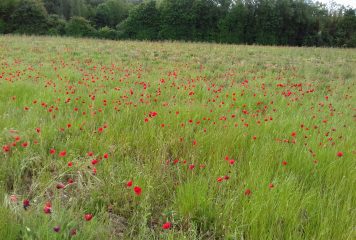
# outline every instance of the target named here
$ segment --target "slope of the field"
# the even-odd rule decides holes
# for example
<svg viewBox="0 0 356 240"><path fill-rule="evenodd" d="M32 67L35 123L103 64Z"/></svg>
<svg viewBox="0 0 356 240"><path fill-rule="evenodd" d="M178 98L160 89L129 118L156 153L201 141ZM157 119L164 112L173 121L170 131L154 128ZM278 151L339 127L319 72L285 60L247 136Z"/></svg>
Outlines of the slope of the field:
<svg viewBox="0 0 356 240"><path fill-rule="evenodd" d="M0 36L0 239L263 239L354 239L356 223L356 151L355 107L356 49L329 49L243 46L208 44L134 42L120 42L65 38Z"/></svg>

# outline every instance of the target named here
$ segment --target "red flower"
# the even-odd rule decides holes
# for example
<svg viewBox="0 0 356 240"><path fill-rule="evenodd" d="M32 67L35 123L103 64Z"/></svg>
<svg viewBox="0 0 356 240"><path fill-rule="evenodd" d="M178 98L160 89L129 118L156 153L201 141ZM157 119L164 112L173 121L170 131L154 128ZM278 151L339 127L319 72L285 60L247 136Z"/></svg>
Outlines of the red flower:
<svg viewBox="0 0 356 240"><path fill-rule="evenodd" d="M282 165L285 166L287 165L287 162L284 160L283 159Z"/></svg>
<svg viewBox="0 0 356 240"><path fill-rule="evenodd" d="M56 150L54 149L50 149L50 153L51 155L55 154Z"/></svg>
<svg viewBox="0 0 356 240"><path fill-rule="evenodd" d="M217 180L218 182L222 182L223 180L223 178L222 177L218 177Z"/></svg>
<svg viewBox="0 0 356 240"><path fill-rule="evenodd" d="M63 152L62 150L59 154L60 157L62 157L66 156L66 151L64 150Z"/></svg>
<svg viewBox="0 0 356 240"><path fill-rule="evenodd" d="M292 132L291 135L292 137L296 137L296 132Z"/></svg>
<svg viewBox="0 0 356 240"><path fill-rule="evenodd" d="M195 166L194 164L190 164L189 167L190 170L192 170L196 167Z"/></svg>
<svg viewBox="0 0 356 240"><path fill-rule="evenodd" d="M153 117L157 116L157 112L150 112L149 115L149 117Z"/></svg>
<svg viewBox="0 0 356 240"><path fill-rule="evenodd" d="M337 153L337 155L338 157L342 157L343 155L343 151L342 153L341 151Z"/></svg>
<svg viewBox="0 0 356 240"><path fill-rule="evenodd" d="M36 132L39 133L41 132L41 129L40 128L36 128Z"/></svg>
<svg viewBox="0 0 356 240"><path fill-rule="evenodd" d="M141 196L142 190L140 187L136 186L135 185L134 190L135 194L139 196L140 194Z"/></svg>
<svg viewBox="0 0 356 240"><path fill-rule="evenodd" d="M51 212L51 203L49 202L47 202L44 207L44 209L43 209L46 214L50 214Z"/></svg>
<svg viewBox="0 0 356 240"><path fill-rule="evenodd" d="M22 148L23 146L24 148L28 146L28 142L23 142L22 144Z"/></svg>
<svg viewBox="0 0 356 240"><path fill-rule="evenodd" d="M58 183L56 186L57 189L61 189L65 188L65 185L62 183Z"/></svg>
<svg viewBox="0 0 356 240"><path fill-rule="evenodd" d="M4 153L5 152L9 152L10 150L10 146L9 145L5 145L2 147Z"/></svg>
<svg viewBox="0 0 356 240"><path fill-rule="evenodd" d="M93 215L91 214L86 214L85 213L84 218L86 221L90 221L93 217Z"/></svg>
<svg viewBox="0 0 356 240"><path fill-rule="evenodd" d="M73 163L72 162L68 162L68 167L72 167L73 165Z"/></svg>
<svg viewBox="0 0 356 240"><path fill-rule="evenodd" d="M131 180L127 182L127 187L131 187L133 183L133 181Z"/></svg>
<svg viewBox="0 0 356 240"><path fill-rule="evenodd" d="M270 189L274 188L274 184L272 183L270 183L269 186Z"/></svg>
<svg viewBox="0 0 356 240"><path fill-rule="evenodd" d="M232 165L236 162L234 161L236 160L232 159L230 160L229 161L230 165Z"/></svg>
<svg viewBox="0 0 356 240"><path fill-rule="evenodd" d="M170 229L171 227L171 223L169 222L167 222L163 224L162 227L164 229Z"/></svg>
<svg viewBox="0 0 356 240"><path fill-rule="evenodd" d="M91 162L93 166L94 165L98 163L98 160L97 159L93 159Z"/></svg>
<svg viewBox="0 0 356 240"><path fill-rule="evenodd" d="M102 156L106 159L107 159L109 155L107 154L109 153L106 153Z"/></svg>
<svg viewBox="0 0 356 240"><path fill-rule="evenodd" d="M251 193L252 193L250 189L246 189L248 190L245 190L244 194L247 196L251 195Z"/></svg>
<svg viewBox="0 0 356 240"><path fill-rule="evenodd" d="M23 202L23 206L26 211L27 209L30 205L30 201L28 199L24 199Z"/></svg>

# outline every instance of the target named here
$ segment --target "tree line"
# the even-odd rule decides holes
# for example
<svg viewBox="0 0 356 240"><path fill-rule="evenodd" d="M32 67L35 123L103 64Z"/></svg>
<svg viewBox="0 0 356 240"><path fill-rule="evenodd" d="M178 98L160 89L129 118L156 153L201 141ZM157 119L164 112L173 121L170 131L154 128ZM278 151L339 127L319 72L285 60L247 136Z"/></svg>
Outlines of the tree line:
<svg viewBox="0 0 356 240"><path fill-rule="evenodd" d="M34 34L39 35L63 35L81 37L92 37L110 39L167 40L176 40L247 44L276 45L356 47L356 9L349 8L339 5L334 5L331 9L320 3L308 0L151 0L145 1L139 0L0 0L0 33Z"/></svg>

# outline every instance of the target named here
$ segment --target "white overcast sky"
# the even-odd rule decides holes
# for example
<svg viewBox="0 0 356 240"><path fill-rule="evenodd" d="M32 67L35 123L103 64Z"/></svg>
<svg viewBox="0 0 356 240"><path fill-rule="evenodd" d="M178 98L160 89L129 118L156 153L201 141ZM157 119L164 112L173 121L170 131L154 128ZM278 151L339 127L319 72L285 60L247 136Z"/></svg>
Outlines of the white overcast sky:
<svg viewBox="0 0 356 240"><path fill-rule="evenodd" d="M333 1L339 4L341 4L345 6L349 6L348 5L354 8L356 8L356 0L335 0ZM332 1L330 0L314 0L315 2L317 1L328 4L328 3Z"/></svg>

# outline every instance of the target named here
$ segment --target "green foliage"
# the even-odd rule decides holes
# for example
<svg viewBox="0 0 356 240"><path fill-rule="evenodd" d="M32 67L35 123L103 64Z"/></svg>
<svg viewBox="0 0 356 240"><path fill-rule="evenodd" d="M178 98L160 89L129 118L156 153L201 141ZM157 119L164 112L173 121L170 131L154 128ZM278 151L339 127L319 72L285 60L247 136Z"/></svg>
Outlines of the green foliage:
<svg viewBox="0 0 356 240"><path fill-rule="evenodd" d="M17 33L32 34L45 34L47 30L47 13L42 2L38 0L21 0L14 11L11 15L10 23L12 28L13 32Z"/></svg>
<svg viewBox="0 0 356 240"><path fill-rule="evenodd" d="M49 15L48 20L48 34L51 35L64 35L66 32L66 21L58 16L59 15L51 14L53 15Z"/></svg>
<svg viewBox="0 0 356 240"><path fill-rule="evenodd" d="M66 34L70 36L83 37L95 36L95 30L91 25L89 21L82 17L72 17L69 21L66 26Z"/></svg>
<svg viewBox="0 0 356 240"><path fill-rule="evenodd" d="M114 40L118 38L118 34L116 30L106 26L106 27L101 28L98 30L97 37L105 39L109 39Z"/></svg>
<svg viewBox="0 0 356 240"><path fill-rule="evenodd" d="M0 34L5 33L7 26L5 21L1 19L0 20Z"/></svg>
<svg viewBox="0 0 356 240"><path fill-rule="evenodd" d="M151 2L144 3L139 5L135 8L131 10L129 16L123 23L118 25L118 29L121 33L122 37L134 39L145 40L143 39L150 40L154 40L158 39L158 36L160 28L160 13L156 7L156 1L149 1Z"/></svg>
<svg viewBox="0 0 356 240"><path fill-rule="evenodd" d="M97 27L103 27L105 26L114 27L120 23L122 21L127 18L129 10L129 7L125 1L121 0L108 0L103 3L98 5L96 9L96 13L94 18L96 23Z"/></svg>
<svg viewBox="0 0 356 240"><path fill-rule="evenodd" d="M54 35L89 36L112 39L125 38L143 40L175 40L217 42L235 44L286 45L299 46L322 46L355 47L356 31L356 9L349 9L340 5L329 9L323 4L305 0L149 0L145 1L137 0L0 0L0 33L47 34ZM65 31L64 22L72 27L74 17L82 17L81 22L74 25L82 25L82 29ZM91 23L91 28L83 19Z"/></svg>

